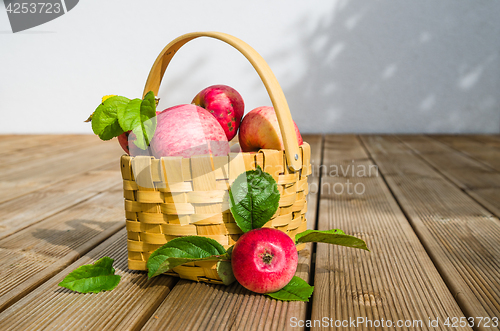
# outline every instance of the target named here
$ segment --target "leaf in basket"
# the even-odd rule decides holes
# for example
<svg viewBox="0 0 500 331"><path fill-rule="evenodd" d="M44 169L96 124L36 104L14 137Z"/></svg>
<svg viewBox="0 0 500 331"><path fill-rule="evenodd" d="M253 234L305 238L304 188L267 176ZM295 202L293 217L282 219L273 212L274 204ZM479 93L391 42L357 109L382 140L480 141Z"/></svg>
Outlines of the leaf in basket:
<svg viewBox="0 0 500 331"><path fill-rule="evenodd" d="M338 229L333 229L325 231L313 230L307 230L303 232L296 234L295 238L297 245L298 243L315 242L326 243L344 246L348 247L355 248L363 249L369 251L365 241L356 237L345 234L342 230Z"/></svg>
<svg viewBox="0 0 500 331"><path fill-rule="evenodd" d="M217 272L223 283L227 286L233 283L236 279L233 273L232 269L232 265L230 261L219 261L217 264Z"/></svg>
<svg viewBox="0 0 500 331"><path fill-rule="evenodd" d="M280 291L265 294L275 299L285 301L303 301L308 302L309 298L312 294L315 286L310 286L307 282L301 279L300 277L294 276L290 282L284 287Z"/></svg>
<svg viewBox="0 0 500 331"><path fill-rule="evenodd" d="M146 150L154 134L156 127L156 103L154 94L151 90L145 96L143 100L139 99L134 99L130 101L127 107L119 109L117 116L119 124L124 131L132 131L135 135L137 139L133 142L141 149Z"/></svg>
<svg viewBox="0 0 500 331"><path fill-rule="evenodd" d="M272 176L264 171L257 165L257 169L248 171L239 175L231 186L229 193L230 210L237 224L243 232L247 232L253 229L261 228L264 224L268 222L278 209L280 197L276 182Z"/></svg>
<svg viewBox="0 0 500 331"><path fill-rule="evenodd" d="M153 252L150 256L147 262L148 276L150 278L157 276L175 267L189 262L202 261L212 261L229 260L230 258L227 254L223 246L216 241L210 238L195 236L187 236L185 237L175 238Z"/></svg>
<svg viewBox="0 0 500 331"><path fill-rule="evenodd" d="M124 132L119 123L117 117L117 112L124 110L127 106L130 100L127 98L119 96L115 96L105 100L105 101L98 106L92 116L92 131L103 140L109 140L120 135Z"/></svg>
<svg viewBox="0 0 500 331"><path fill-rule="evenodd" d="M108 257L103 257L91 265L84 265L79 267L66 276L64 280L58 284L58 285L79 293L98 293L102 291L112 290L117 286L120 281L121 277L120 275L115 275L115 270L112 266L114 260Z"/></svg>

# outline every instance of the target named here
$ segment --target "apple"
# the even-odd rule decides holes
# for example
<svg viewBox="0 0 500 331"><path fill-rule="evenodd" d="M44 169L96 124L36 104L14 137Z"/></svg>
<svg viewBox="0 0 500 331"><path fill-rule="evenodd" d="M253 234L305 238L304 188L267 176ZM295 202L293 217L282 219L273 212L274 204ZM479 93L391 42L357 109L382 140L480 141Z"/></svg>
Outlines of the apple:
<svg viewBox="0 0 500 331"><path fill-rule="evenodd" d="M225 85L214 85L204 89L197 94L191 103L201 107L209 111L218 121L224 130L228 141L232 140L236 135L242 118L244 113L244 103L240 94L234 89Z"/></svg>
<svg viewBox="0 0 500 331"><path fill-rule="evenodd" d="M148 150L143 150L136 146L134 142L136 139L136 137L134 133L130 131L127 131L118 136L118 140L120 145L125 152L129 155L133 156L144 155L149 155L149 154Z"/></svg>
<svg viewBox="0 0 500 331"><path fill-rule="evenodd" d="M258 293L267 293L276 292L288 284L296 272L298 260L298 255L296 247L292 239L286 234L279 230L271 228L258 228L250 231L242 235L234 245L231 257L232 269L235 277L240 284L251 291Z"/></svg>
<svg viewBox="0 0 500 331"><path fill-rule="evenodd" d="M143 150L137 147L133 142L136 138L134 134L129 131L127 131L118 136L118 141L123 150L129 155L135 156L138 155L148 155L148 151L147 150ZM156 111L156 115L158 115L162 112ZM108 99L106 95L103 99L104 100Z"/></svg>
<svg viewBox="0 0 500 331"><path fill-rule="evenodd" d="M155 133L150 143L152 154L157 158L165 156L180 156L188 158L194 155L201 155L212 154L215 156L221 156L228 155L230 149L227 138L223 129L217 120L206 110L195 105L187 104L183 104L166 109L157 115L157 125Z"/></svg>
<svg viewBox="0 0 500 331"><path fill-rule="evenodd" d="M251 111L243 118L239 131L239 143L243 152L248 152L257 151L260 149L272 149L283 150L284 146L280 128L278 122L277 116L273 107L264 106L256 108ZM303 144L303 140L297 126L294 121L295 131L299 146Z"/></svg>
<svg viewBox="0 0 500 331"><path fill-rule="evenodd" d="M123 150L129 155L130 155L130 151L128 143L128 139L130 132L130 131L126 132L125 132L118 136L118 141Z"/></svg>

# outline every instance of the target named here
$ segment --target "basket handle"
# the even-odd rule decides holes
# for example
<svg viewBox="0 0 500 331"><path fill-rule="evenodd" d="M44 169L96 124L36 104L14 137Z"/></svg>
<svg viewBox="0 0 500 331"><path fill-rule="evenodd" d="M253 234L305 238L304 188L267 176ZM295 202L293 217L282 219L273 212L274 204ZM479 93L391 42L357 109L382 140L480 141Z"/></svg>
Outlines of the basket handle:
<svg viewBox="0 0 500 331"><path fill-rule="evenodd" d="M168 65L175 54L183 45L192 40L199 37L209 37L221 40L232 46L242 53L249 61L253 66L259 75L266 88L276 112L279 125L283 138L285 153L290 170L294 172L302 168L302 162L297 139L291 114L284 94L276 78L268 65L262 57L251 47L241 40L228 34L217 32L195 32L183 35L175 39L164 48L157 58L152 67L145 85L144 95L151 90L157 96L162 78Z"/></svg>

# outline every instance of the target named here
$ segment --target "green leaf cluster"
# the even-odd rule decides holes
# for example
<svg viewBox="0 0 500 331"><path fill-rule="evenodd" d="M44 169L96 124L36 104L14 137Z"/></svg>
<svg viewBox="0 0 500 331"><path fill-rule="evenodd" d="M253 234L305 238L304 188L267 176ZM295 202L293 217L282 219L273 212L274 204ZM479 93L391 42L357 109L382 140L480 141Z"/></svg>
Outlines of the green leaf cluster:
<svg viewBox="0 0 500 331"><path fill-rule="evenodd" d="M136 137L135 144L141 149L146 150L155 132L157 123L156 118L156 102L153 91L149 91L143 99L135 99L131 100L127 98L119 96L114 96L107 99L97 107L91 118L93 132L103 140L109 140L120 135L124 132L132 131Z"/></svg>
<svg viewBox="0 0 500 331"><path fill-rule="evenodd" d="M58 284L59 286L81 293L98 293L102 291L108 291L114 289L120 281L121 277L120 275L115 275L115 270L112 266L114 260L108 257L103 257L91 265L85 265L81 266L66 276L63 281Z"/></svg>

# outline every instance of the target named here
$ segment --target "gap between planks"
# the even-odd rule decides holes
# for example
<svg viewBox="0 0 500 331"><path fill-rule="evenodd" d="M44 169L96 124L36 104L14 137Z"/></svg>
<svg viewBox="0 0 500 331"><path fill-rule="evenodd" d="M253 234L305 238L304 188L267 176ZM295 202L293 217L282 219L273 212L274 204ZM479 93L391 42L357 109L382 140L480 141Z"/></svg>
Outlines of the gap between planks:
<svg viewBox="0 0 500 331"><path fill-rule="evenodd" d="M4 238L60 212L66 210L95 196L117 185L121 180L121 176L118 163L114 162L96 169L73 177L69 179L32 192L12 200L6 202L0 203L0 209L2 212L0 216L0 239Z"/></svg>
<svg viewBox="0 0 500 331"><path fill-rule="evenodd" d="M313 330L322 330L321 320L326 317L329 321L346 321L360 317L372 320L411 320L422 321L422 327L401 329L406 330L428 330L428 318L445 318L449 316L463 317L462 313L442 279L383 180L377 173L367 174L362 178L357 171L353 177L351 171L342 172L341 167L345 170L349 166L368 168L374 166L355 135L326 136L323 171L330 171L322 175L319 226L320 230L339 228L366 241L372 252L367 252L335 245L317 244L315 286L312 316ZM365 192L359 195L347 193L348 184L355 185L363 185ZM375 328L363 325L359 329L370 330ZM438 329L447 329L441 324ZM340 192L340 186L344 186L344 191ZM346 328L352 330L359 328Z"/></svg>
<svg viewBox="0 0 500 331"><path fill-rule="evenodd" d="M94 145L90 145L84 148L78 148L56 155L50 155L45 158L35 159L29 162L25 162L3 166L0 175L0 202L8 201L47 187L56 183L61 183L89 171L103 166L112 162L119 164L119 158L123 153L119 145L108 142L100 141Z"/></svg>
<svg viewBox="0 0 500 331"><path fill-rule="evenodd" d="M123 214L123 195L121 187L116 187L116 190L101 193L88 200L61 212L27 228L0 240L0 263L3 267L0 271L0 312L8 307L100 243L124 227Z"/></svg>
<svg viewBox="0 0 500 331"><path fill-rule="evenodd" d="M151 315L177 282L173 277L163 276L148 280L145 272L128 270L127 262L126 237L126 230L123 229L117 233L53 277L41 286L0 314L0 324L3 330L39 330L46 329L69 330L138 330ZM57 285L69 273L82 265L93 263L103 256L108 256L115 259L114 266L117 275L121 275L120 283L114 290L98 293L79 294L63 288Z"/></svg>
<svg viewBox="0 0 500 331"><path fill-rule="evenodd" d="M451 147L449 143L445 144L442 139L438 140L422 136L398 136L398 138L419 155L423 159L444 176L454 183L484 207L498 217L500 217L500 171L460 150L458 147ZM488 138L495 138L491 136L481 136L480 139L484 141L486 145L482 150L490 150L497 159L495 163L500 164L500 141L491 142ZM439 148L443 155L440 157L435 155L434 150ZM421 141L425 141L430 146L423 150ZM468 136L462 137L462 139L468 138Z"/></svg>
<svg viewBox="0 0 500 331"><path fill-rule="evenodd" d="M379 167L385 179L441 274L467 316L484 317L498 317L500 283L497 263L500 257L498 249L500 230L498 219L496 219L456 186L452 184L411 150L395 136L361 136L366 147ZM433 147L426 143L419 142L419 149L428 153ZM434 154L439 156L443 151L438 151Z"/></svg>
<svg viewBox="0 0 500 331"><path fill-rule="evenodd" d="M459 153L466 155L480 163L481 163L492 169L500 171L500 143L495 143L486 136L481 137L475 136L475 138L465 135L430 135L431 138L444 144L455 150Z"/></svg>

